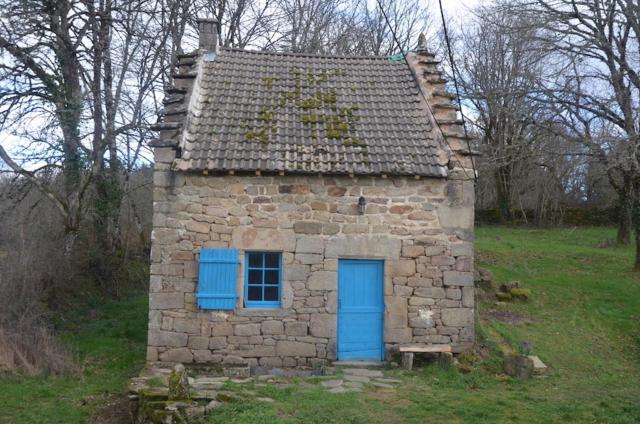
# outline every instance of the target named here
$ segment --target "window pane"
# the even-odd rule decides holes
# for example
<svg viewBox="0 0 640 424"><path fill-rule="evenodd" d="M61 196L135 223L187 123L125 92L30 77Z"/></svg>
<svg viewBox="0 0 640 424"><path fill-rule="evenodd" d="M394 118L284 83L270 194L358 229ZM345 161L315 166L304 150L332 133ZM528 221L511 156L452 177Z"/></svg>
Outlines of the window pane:
<svg viewBox="0 0 640 424"><path fill-rule="evenodd" d="M265 271L265 278L264 283L267 284L273 284L277 285L279 282L279 278L278 277L279 271L275 270L269 270Z"/></svg>
<svg viewBox="0 0 640 424"><path fill-rule="evenodd" d="M263 300L262 297L262 286L249 286L248 291L248 300L251 301L259 301Z"/></svg>
<svg viewBox="0 0 640 424"><path fill-rule="evenodd" d="M279 300L278 291L278 287L276 286L265 286L264 291L264 300L267 301L277 301Z"/></svg>
<svg viewBox="0 0 640 424"><path fill-rule="evenodd" d="M260 268L263 266L262 261L263 254L259 253L248 253L249 259L248 258L249 266L249 267L253 267Z"/></svg>
<svg viewBox="0 0 640 424"><path fill-rule="evenodd" d="M280 255L276 253L269 253L265 254L265 267L268 268L279 268L279 257Z"/></svg>
<svg viewBox="0 0 640 424"><path fill-rule="evenodd" d="M263 271L261 270L251 270L251 268L248 272L248 283L251 284L262 284L263 280L262 281Z"/></svg>

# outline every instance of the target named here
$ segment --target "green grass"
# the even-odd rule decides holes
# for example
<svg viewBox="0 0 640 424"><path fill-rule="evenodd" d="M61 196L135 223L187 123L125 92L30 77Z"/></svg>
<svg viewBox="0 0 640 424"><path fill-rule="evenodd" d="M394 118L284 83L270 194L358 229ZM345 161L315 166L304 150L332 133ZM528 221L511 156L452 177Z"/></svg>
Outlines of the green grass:
<svg viewBox="0 0 640 424"><path fill-rule="evenodd" d="M92 319L88 320L86 316L89 312L77 313L70 317L68 327L63 335L64 342L74 354L81 369L76 376L56 377L52 376L0 378L0 423L89 423L94 421L92 417L104 404L110 395L123 393L126 388L128 380L140 370L143 365L146 342L147 296L143 295L121 302L110 302L91 311Z"/></svg>
<svg viewBox="0 0 640 424"><path fill-rule="evenodd" d="M394 391L369 391L359 394L331 395L319 390L256 388L258 396L270 396L277 401L271 404L252 401L224 405L209 422L216 423L462 423L640 423L640 278L632 273L633 253L631 248L597 248L598 242L616 237L612 229L565 229L539 230L484 227L477 230L478 264L494 271L498 282L517 280L533 292L530 302L495 306L493 300L480 305L482 310L495 309L516 313L529 318L526 323L510 324L484 318L479 333L500 335L515 347L522 341L530 341L534 353L552 368L547 376L526 381L518 381L499 373L501 361L497 353L475 365L469 374L438 366L429 366L413 374L396 373L405 382Z"/></svg>
<svg viewBox="0 0 640 424"><path fill-rule="evenodd" d="M640 278L632 273L633 253L632 248L598 248L599 241L616 237L612 229L563 229L541 230L482 227L477 230L477 263L494 271L498 282L517 280L532 292L530 302L496 306L492 300L480 305L484 317L478 330L489 346L506 341L515 346L526 340L533 346L532 351L551 367L547 376L519 382L500 373L501 356L493 349L483 361L474 363L467 375L451 368L432 365L410 373L393 371L404 383L391 391L369 389L361 393L332 395L315 386L309 387L298 382L287 388L230 385L229 390L254 392L246 400L224 404L208 422L215 423L556 423L640 423ZM98 309L98 317L90 321L78 316L79 325L64 336L67 343L75 349L84 368L80 376L0 379L0 423L66 423L89 422L107 393L120 393L125 389L127 379L138 371L143 362L146 324L146 301L141 297L125 302L108 304ZM491 309L518 314L529 319L520 323L509 323L487 318L484 312ZM256 396L272 397L276 402L266 403L251 399Z"/></svg>

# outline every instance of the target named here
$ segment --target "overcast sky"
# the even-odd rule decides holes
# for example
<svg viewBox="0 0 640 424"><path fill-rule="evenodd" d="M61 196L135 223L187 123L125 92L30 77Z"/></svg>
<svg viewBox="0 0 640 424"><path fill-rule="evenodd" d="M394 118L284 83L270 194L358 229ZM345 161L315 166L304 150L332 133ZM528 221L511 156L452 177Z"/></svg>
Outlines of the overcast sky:
<svg viewBox="0 0 640 424"><path fill-rule="evenodd" d="M442 0L443 5L445 12L445 16L458 18L462 20L468 15L470 9L481 2L481 0ZM438 0L430 0L432 7L434 7L437 12L438 10Z"/></svg>

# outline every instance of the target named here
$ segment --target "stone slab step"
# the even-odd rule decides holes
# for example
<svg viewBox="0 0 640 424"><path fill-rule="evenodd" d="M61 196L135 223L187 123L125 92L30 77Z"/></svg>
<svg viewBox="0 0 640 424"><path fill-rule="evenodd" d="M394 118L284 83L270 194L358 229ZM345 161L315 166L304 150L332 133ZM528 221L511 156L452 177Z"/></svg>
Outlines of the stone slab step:
<svg viewBox="0 0 640 424"><path fill-rule="evenodd" d="M364 368L373 367L382 367L387 363L383 361L336 361L332 363L333 366L342 367L360 367Z"/></svg>
<svg viewBox="0 0 640 424"><path fill-rule="evenodd" d="M369 377L384 377L383 372L379 370L373 370L362 368L347 368L342 371L346 374L358 376Z"/></svg>

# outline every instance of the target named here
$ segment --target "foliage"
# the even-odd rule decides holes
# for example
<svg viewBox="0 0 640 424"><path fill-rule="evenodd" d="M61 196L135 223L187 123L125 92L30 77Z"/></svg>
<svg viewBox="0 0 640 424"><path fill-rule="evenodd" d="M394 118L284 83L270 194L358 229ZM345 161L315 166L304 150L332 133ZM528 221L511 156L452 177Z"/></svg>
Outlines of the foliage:
<svg viewBox="0 0 640 424"><path fill-rule="evenodd" d="M543 225L576 226L611 226L616 224L619 219L619 210L616 206L608 207L586 207L562 207L558 209L556 213L548 215L547 220ZM501 219L499 210L491 208L489 209L475 209L475 220L481 224L499 224ZM536 211L531 209L513 209L512 212L513 219L511 223L515 225L523 225L536 223L535 219Z"/></svg>

